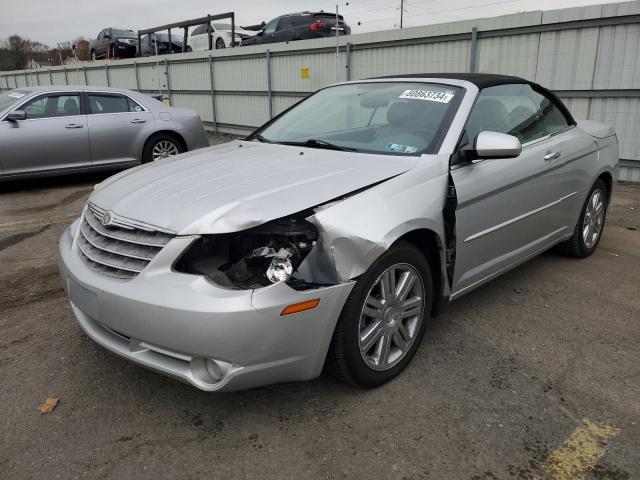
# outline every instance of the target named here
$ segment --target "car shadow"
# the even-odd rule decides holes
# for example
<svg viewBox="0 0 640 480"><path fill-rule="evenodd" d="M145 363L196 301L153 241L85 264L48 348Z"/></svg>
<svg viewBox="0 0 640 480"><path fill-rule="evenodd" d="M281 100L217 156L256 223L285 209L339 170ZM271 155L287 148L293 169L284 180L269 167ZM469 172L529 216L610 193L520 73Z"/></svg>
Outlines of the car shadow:
<svg viewBox="0 0 640 480"><path fill-rule="evenodd" d="M117 169L112 171L94 172L79 174L60 176L43 177L6 181L0 184L0 195L4 194L43 190L74 187L78 187L96 184L117 173Z"/></svg>

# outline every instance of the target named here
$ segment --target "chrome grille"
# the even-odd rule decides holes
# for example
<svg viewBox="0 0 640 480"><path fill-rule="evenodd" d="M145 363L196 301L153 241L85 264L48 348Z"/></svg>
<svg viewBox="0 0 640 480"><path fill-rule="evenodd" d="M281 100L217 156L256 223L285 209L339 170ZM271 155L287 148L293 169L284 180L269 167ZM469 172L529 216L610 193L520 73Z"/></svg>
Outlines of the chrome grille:
<svg viewBox="0 0 640 480"><path fill-rule="evenodd" d="M114 218L107 227L100 222L105 211L89 203L82 220L77 237L77 244L80 255L87 265L103 274L122 279L131 279L137 276L157 254L174 236L170 233L158 231L140 223L126 221Z"/></svg>

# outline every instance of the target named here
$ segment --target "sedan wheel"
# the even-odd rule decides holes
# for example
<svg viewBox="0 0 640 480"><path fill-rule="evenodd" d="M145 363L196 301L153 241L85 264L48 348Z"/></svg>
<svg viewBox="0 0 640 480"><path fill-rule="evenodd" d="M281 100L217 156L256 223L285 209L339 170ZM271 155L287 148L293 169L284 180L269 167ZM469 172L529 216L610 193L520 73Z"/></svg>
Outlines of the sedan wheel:
<svg viewBox="0 0 640 480"><path fill-rule="evenodd" d="M593 248L597 242L601 234L604 222L605 202L605 195L602 189L595 189L592 193L587 204L583 221L583 239L585 246L589 249Z"/></svg>
<svg viewBox="0 0 640 480"><path fill-rule="evenodd" d="M606 214L608 203L608 192L605 183L599 178L592 187L583 206L579 220L570 239L562 243L558 247L559 251L568 256L579 258L583 258L592 254L596 249L601 238L606 218Z"/></svg>
<svg viewBox="0 0 640 480"><path fill-rule="evenodd" d="M173 141L169 140L161 140L154 145L152 152L152 159L153 161L172 156L176 155L180 153L177 145Z"/></svg>
<svg viewBox="0 0 640 480"><path fill-rule="evenodd" d="M218 49L224 49L226 46L224 41L222 38L218 38L215 43L215 48Z"/></svg>
<svg viewBox="0 0 640 480"><path fill-rule="evenodd" d="M169 157L177 155L185 151L183 145L175 135L161 133L154 135L147 140L144 147L142 157L142 163L147 163Z"/></svg>
<svg viewBox="0 0 640 480"><path fill-rule="evenodd" d="M388 370L397 364L409 351L422 325L424 289L423 282L415 268L407 264L395 264L385 270L376 281L369 292L361 312L359 330L359 345L362 358L369 367L375 370Z"/></svg>
<svg viewBox="0 0 640 480"><path fill-rule="evenodd" d="M334 332L326 363L327 369L339 379L358 386L368 388L379 386L397 376L408 364L420 345L427 323L425 317L430 314L433 294L433 285L429 263L421 252L412 244L400 241L377 260L358 280L344 306Z"/></svg>

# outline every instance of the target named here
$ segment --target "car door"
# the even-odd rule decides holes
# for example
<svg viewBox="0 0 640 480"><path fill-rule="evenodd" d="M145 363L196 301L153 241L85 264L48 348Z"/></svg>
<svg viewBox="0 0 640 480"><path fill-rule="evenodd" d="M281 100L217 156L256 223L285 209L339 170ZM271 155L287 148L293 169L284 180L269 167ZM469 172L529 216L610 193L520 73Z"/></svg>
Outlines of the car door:
<svg viewBox="0 0 640 480"><path fill-rule="evenodd" d="M544 250L557 241L571 234L575 225L574 214L581 200L581 180L571 162L593 154L593 142L584 136L576 135L573 121L552 99L540 94L527 84L491 86L482 90L469 116L465 130L468 139L473 139L481 131L495 131L517 136L524 146L518 158L485 160L453 166L451 173L457 196L456 225L456 251L453 296L459 295Z"/></svg>
<svg viewBox="0 0 640 480"><path fill-rule="evenodd" d="M79 92L41 94L19 105L14 110L23 110L26 114L26 120L14 122L5 120L0 123L0 148L5 174L16 174L63 169L83 168L91 165L89 150L87 122Z"/></svg>
<svg viewBox="0 0 640 480"><path fill-rule="evenodd" d="M98 57L102 57L106 56L109 42L108 35L108 30L104 30L100 32L96 46L96 54Z"/></svg>
<svg viewBox="0 0 640 480"><path fill-rule="evenodd" d="M206 33L207 31L206 25L200 25L195 28L191 35L191 47L193 51L202 50L206 50L208 47L208 42Z"/></svg>
<svg viewBox="0 0 640 480"><path fill-rule="evenodd" d="M257 39L257 44L262 44L278 42L278 34L277 30L279 19L279 17L270 21L265 27L261 34Z"/></svg>
<svg viewBox="0 0 640 480"><path fill-rule="evenodd" d="M123 94L95 92L87 92L87 116L89 131L89 140L92 163L97 166L106 164L139 162L144 142L147 137L146 132L153 127L154 119L153 115L137 102Z"/></svg>

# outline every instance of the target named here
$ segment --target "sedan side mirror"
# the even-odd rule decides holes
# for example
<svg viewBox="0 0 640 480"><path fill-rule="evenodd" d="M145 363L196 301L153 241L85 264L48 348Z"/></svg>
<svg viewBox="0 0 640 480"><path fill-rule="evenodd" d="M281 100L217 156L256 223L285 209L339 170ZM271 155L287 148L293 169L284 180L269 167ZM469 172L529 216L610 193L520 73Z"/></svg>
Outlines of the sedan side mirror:
<svg viewBox="0 0 640 480"><path fill-rule="evenodd" d="M27 116L26 112L22 110L15 110L11 112L6 116L7 121L14 122L25 120L26 120Z"/></svg>
<svg viewBox="0 0 640 480"><path fill-rule="evenodd" d="M517 137L508 134L490 131L483 131L476 136L472 150L467 153L472 155L470 159L467 154L467 160L480 159L495 159L514 158L520 155L522 148L521 143Z"/></svg>

